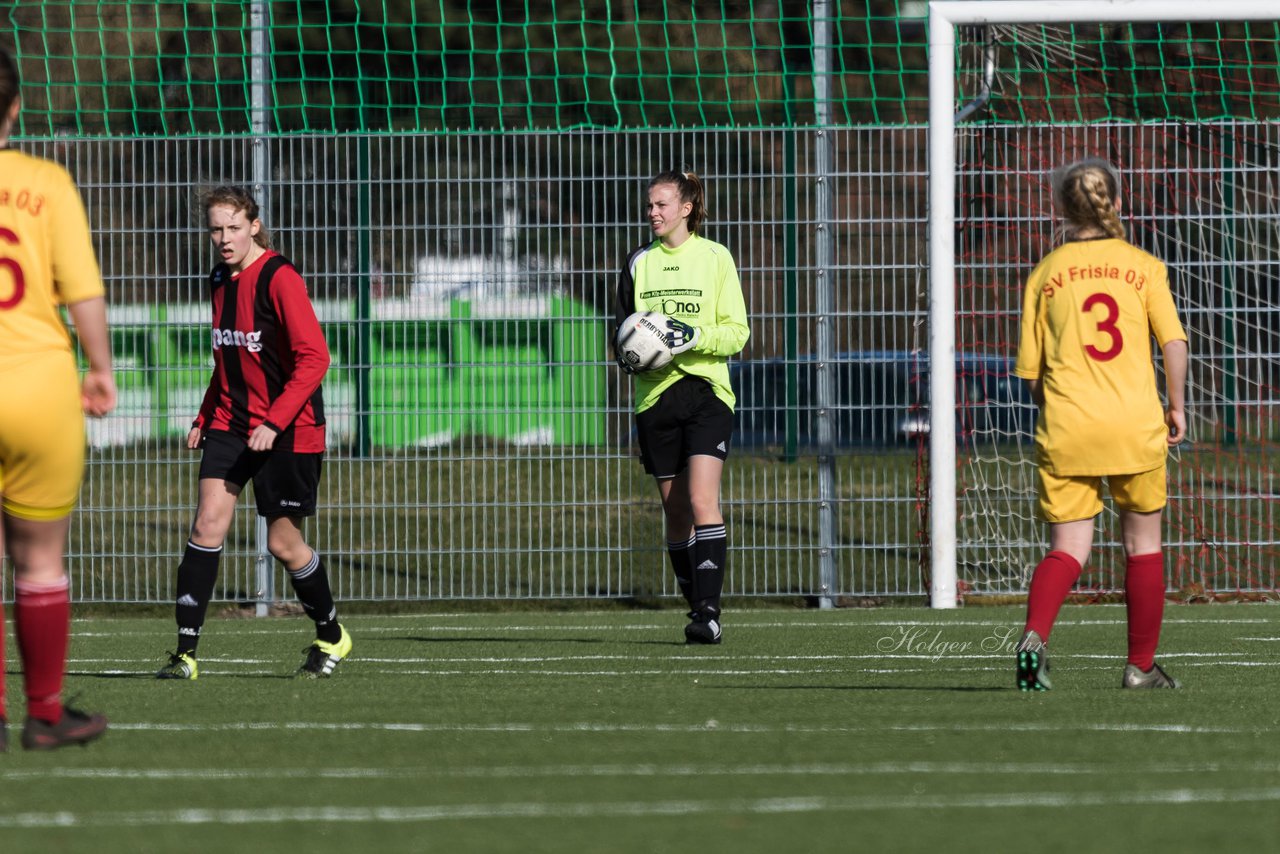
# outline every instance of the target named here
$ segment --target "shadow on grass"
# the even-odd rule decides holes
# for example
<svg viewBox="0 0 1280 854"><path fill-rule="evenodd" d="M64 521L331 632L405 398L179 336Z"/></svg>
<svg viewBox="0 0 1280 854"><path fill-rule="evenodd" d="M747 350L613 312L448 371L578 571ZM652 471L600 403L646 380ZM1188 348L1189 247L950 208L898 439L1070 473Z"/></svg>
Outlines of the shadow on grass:
<svg viewBox="0 0 1280 854"><path fill-rule="evenodd" d="M815 690L838 691L917 691L924 692L933 691L956 692L997 692L1016 691L1016 687L988 686L915 686L888 684L871 684L867 685L724 685L708 686L703 690Z"/></svg>
<svg viewBox="0 0 1280 854"><path fill-rule="evenodd" d="M401 636L372 638L365 643L380 642L405 641L436 644L467 643L520 644L588 644L681 646L686 646L685 640L624 640L583 637L561 638L533 637L443 637Z"/></svg>
<svg viewBox="0 0 1280 854"><path fill-rule="evenodd" d="M531 643L542 644L597 644L605 642L597 638L422 638L422 636L405 635L400 638L372 638L365 643L382 640L411 640L421 644L527 644Z"/></svg>
<svg viewBox="0 0 1280 854"><path fill-rule="evenodd" d="M67 671L66 677L101 679L140 679L158 682L187 681L191 680L162 680L157 678L154 671L124 672L99 672ZM273 674L245 674L230 672L224 672L206 673L202 670L200 679L213 678L286 680L295 681L293 673ZM306 679L296 681L305 682L318 681Z"/></svg>

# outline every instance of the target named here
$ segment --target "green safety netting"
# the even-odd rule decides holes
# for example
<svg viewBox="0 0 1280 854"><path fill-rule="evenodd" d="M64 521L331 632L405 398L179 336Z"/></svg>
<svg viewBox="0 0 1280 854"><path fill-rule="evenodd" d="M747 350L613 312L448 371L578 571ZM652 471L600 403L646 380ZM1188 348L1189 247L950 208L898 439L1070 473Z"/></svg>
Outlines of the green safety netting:
<svg viewBox="0 0 1280 854"><path fill-rule="evenodd" d="M516 0L483 4L462 0L291 2L160 2L50 0L8 4L9 40L24 79L23 135L165 135L245 133L253 127L254 24L262 26L265 133L527 130L531 129L809 126L817 123L890 125L924 122L927 106L925 3L915 0L869 0L865 2L618 2L614 0ZM977 118L1014 121L1113 118L1270 118L1279 115L1278 26L1274 21L1233 24L1076 25L964 28L958 49L961 101L983 99Z"/></svg>

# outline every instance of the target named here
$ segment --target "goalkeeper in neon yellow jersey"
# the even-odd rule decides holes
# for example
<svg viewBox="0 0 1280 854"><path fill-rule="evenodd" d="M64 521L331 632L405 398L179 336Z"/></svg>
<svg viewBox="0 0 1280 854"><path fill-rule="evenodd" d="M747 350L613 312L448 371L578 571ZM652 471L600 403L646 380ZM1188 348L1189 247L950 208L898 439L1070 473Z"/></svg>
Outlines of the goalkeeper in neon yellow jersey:
<svg viewBox="0 0 1280 854"><path fill-rule="evenodd" d="M636 422L642 465L656 480L664 511L668 554L690 611L684 637L690 644L715 644L721 641L721 598L727 554L726 531L719 501L721 479L733 429L735 397L730 386L727 359L741 351L750 335L745 305L734 260L725 247L696 233L706 214L704 186L693 172L667 171L649 181L646 213L655 240L631 252L618 280L615 330L633 311L657 311L669 317L667 342L675 358L666 368L635 375ZM618 365L632 373L624 359Z"/></svg>
<svg viewBox="0 0 1280 854"><path fill-rule="evenodd" d="M1174 306L1165 263L1128 243L1120 216L1119 175L1108 162L1087 159L1064 168L1054 178L1055 199L1065 218L1065 243L1042 260L1030 275L1025 292L1016 374L1026 380L1040 409L1036 432L1040 516L1050 524L1050 551L1035 569L1030 586L1024 635L1018 647L1016 681L1021 690L1049 689L1047 644L1052 625L1091 551L1095 516L1102 511L1103 477L1120 516L1126 559L1125 587L1128 627L1128 660L1120 683L1127 688L1175 688L1179 685L1153 661L1161 629L1165 590L1160 516L1166 503L1167 450L1185 437L1184 389L1188 357L1187 337ZM1167 404L1161 404L1150 350L1153 334L1164 355Z"/></svg>

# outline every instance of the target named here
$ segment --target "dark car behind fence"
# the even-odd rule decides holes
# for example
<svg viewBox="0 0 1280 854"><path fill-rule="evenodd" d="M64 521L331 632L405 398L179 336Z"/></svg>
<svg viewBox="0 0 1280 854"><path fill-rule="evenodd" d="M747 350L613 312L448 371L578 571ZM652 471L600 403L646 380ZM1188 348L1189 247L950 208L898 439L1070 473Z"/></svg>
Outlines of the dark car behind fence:
<svg viewBox="0 0 1280 854"><path fill-rule="evenodd" d="M929 435L929 361L926 353L899 351L856 351L837 354L829 363L832 379L830 404L833 446L843 448L904 446ZM780 359L738 361L730 364L731 381L737 396L735 444L738 448L813 447L818 443L818 362L810 355L791 362ZM1012 360L1001 356L960 353L956 362L956 435L960 442L1031 442L1036 411L1024 382L1012 374Z"/></svg>

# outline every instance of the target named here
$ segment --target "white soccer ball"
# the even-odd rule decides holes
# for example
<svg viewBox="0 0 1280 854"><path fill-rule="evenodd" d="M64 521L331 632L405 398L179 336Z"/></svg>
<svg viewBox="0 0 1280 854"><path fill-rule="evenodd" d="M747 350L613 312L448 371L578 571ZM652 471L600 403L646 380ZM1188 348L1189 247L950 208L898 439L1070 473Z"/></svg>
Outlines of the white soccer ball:
<svg viewBox="0 0 1280 854"><path fill-rule="evenodd" d="M616 342L618 353L637 373L661 369L672 361L673 356L667 342L667 315L652 311L642 311L631 314L620 326Z"/></svg>

